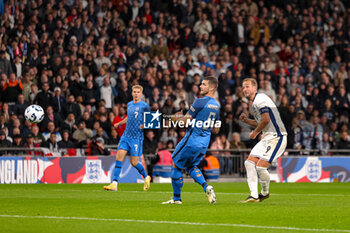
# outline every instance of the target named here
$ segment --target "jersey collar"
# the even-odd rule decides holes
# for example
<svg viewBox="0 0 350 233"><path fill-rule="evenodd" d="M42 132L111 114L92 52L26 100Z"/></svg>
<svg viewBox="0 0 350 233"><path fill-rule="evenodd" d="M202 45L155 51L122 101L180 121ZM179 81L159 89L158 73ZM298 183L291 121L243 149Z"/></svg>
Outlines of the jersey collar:
<svg viewBox="0 0 350 233"><path fill-rule="evenodd" d="M258 93L257 91L252 101L252 103L253 103Z"/></svg>

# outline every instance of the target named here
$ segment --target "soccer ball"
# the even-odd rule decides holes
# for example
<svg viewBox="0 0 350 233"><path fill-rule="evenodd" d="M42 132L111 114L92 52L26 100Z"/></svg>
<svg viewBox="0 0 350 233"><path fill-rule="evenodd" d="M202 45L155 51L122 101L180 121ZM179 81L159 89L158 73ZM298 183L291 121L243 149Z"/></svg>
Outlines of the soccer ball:
<svg viewBox="0 0 350 233"><path fill-rule="evenodd" d="M27 107L24 114L26 120L32 123L37 123L41 122L44 118L44 111L42 107L38 105L31 105Z"/></svg>

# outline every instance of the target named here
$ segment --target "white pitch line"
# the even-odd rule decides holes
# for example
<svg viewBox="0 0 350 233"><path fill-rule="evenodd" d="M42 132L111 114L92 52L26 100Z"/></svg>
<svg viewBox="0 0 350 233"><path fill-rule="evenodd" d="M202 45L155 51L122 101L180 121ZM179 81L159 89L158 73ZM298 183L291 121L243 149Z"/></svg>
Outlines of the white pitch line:
<svg viewBox="0 0 350 233"><path fill-rule="evenodd" d="M250 228L269 229L280 230L303 231L309 231L316 232L314 231L329 232L343 232L350 233L350 230L344 229L327 229L305 228L292 227L274 226L265 226L257 225L241 224L219 223L212 223L190 222L166 221L149 220L127 219L117 219L99 218L77 217L52 216L34 216L12 215L0 215L0 217L5 218L24 218L45 219L68 220L75 220L98 221L122 222L146 223L163 224L177 225L181 224L182 225L188 225L211 226L217 227L221 226L223 227L246 228Z"/></svg>
<svg viewBox="0 0 350 233"><path fill-rule="evenodd" d="M280 195L295 196L318 196L337 197L349 197L350 195L344 194L299 194L295 193L277 194L272 193L269 195L276 196ZM71 192L107 192L104 190L82 190L62 189L55 189L52 191L58 191L62 192L66 191ZM245 195L248 193L225 193L215 192L216 194L223 195ZM121 190L117 192L125 193L146 193L145 191L136 191L138 190L131 191L133 190L123 191ZM171 194L174 192L154 191L149 191L148 193L154 193L167 194ZM182 192L182 194L199 194L203 192L201 192Z"/></svg>

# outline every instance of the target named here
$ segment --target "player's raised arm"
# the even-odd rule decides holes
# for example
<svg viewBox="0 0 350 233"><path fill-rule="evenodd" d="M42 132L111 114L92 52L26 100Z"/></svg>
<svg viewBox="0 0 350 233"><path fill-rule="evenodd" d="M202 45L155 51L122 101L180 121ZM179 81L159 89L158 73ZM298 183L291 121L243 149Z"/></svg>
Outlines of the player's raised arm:
<svg viewBox="0 0 350 233"><path fill-rule="evenodd" d="M258 124L256 120L250 119L248 117L245 113L242 113L239 118L242 122L247 124L255 128L256 126L257 128Z"/></svg>
<svg viewBox="0 0 350 233"><path fill-rule="evenodd" d="M180 112L175 113L174 117L173 115L171 119L172 121L183 122L185 124L188 120L192 120L192 116L188 113L186 115L182 115L184 114L180 111Z"/></svg>
<svg viewBox="0 0 350 233"><path fill-rule="evenodd" d="M114 126L116 129L119 125L126 124L127 120L127 118L126 116L123 120L115 124L114 125Z"/></svg>

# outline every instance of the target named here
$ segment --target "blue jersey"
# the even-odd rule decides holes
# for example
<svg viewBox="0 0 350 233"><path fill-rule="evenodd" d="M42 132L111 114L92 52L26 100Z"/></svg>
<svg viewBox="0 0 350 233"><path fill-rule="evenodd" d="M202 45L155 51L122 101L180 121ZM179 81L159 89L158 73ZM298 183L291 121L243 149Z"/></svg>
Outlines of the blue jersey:
<svg viewBox="0 0 350 233"><path fill-rule="evenodd" d="M214 124L214 122L219 119L220 108L218 103L215 99L211 97L205 96L205 97L195 100L188 112L196 122L201 121L199 122L204 122L208 120L212 120ZM198 124L196 124L192 127L187 129L186 134L183 139L184 143L189 146L198 147L208 147L210 141L211 133L211 127L198 127Z"/></svg>
<svg viewBox="0 0 350 233"><path fill-rule="evenodd" d="M142 139L142 141L144 137L143 128L141 131L140 126L144 124L143 123L144 112L148 112L150 111L150 107L149 106L146 102L142 101L135 103L131 100L127 105L127 117L126 128L124 132L122 137L125 137L135 139Z"/></svg>

